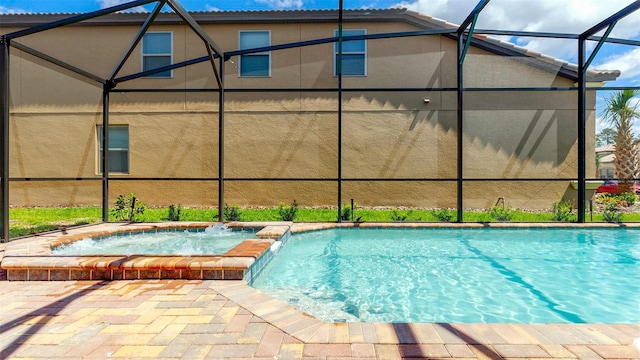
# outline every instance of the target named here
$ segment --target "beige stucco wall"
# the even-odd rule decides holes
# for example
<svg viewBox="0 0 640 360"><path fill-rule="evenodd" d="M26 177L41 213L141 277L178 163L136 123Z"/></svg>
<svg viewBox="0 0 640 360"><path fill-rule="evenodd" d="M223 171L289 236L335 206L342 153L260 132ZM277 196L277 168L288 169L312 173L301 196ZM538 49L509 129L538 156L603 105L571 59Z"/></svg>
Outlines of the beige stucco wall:
<svg viewBox="0 0 640 360"><path fill-rule="evenodd" d="M456 91L369 91L365 88L432 88L456 86L456 43L439 35L367 41L367 77L344 77L342 128L338 128L338 101L336 92L318 91L225 93L224 177L234 179L224 183L225 202L247 206L272 206L296 199L304 206L336 206L338 183L338 132L342 134L342 202L354 198L362 206L456 207L457 145ZM115 91L110 95L110 124L128 124L130 141L130 173L110 182L110 203L119 194L134 192L149 205L216 206L218 201L218 96L217 92L188 93L135 93ZM471 179L502 178L571 178L577 176L577 100L575 91L464 92L463 176ZM12 48L11 65L11 125L10 176L16 178L98 178L96 126L102 123L101 87ZM63 29L26 38L23 43L105 77L138 28L92 26ZM225 85L228 89L251 88L336 88L337 80L333 75L333 44L326 44L272 52L272 76L268 78L239 78L234 63L226 62ZM572 86L570 81L514 58L502 58L471 48L465 64L465 87ZM549 208L564 195L569 181L465 182L464 205L468 208L488 208L502 196L510 207ZM101 204L101 181L68 181L11 181L10 203L17 206ZM238 49L238 30L271 30L272 45L333 36L334 24L226 25L204 27L225 51ZM140 79L117 86L123 89L217 88L210 63L174 70L173 79ZM174 63L207 54L201 41L183 26L161 26L151 31L173 31ZM414 30L406 24L361 24L346 27L368 29L368 33ZM138 48L122 70L122 75L140 71L140 53ZM594 113L588 113L587 134L594 133ZM171 178L175 180L126 181L130 178ZM587 158L587 174L595 173L594 160ZM595 107L595 94L589 94L588 107ZM593 154L593 139L588 139L587 154ZM283 179L268 183L261 178ZM302 177L315 180L310 182L296 181ZM379 179L360 182L350 179Z"/></svg>

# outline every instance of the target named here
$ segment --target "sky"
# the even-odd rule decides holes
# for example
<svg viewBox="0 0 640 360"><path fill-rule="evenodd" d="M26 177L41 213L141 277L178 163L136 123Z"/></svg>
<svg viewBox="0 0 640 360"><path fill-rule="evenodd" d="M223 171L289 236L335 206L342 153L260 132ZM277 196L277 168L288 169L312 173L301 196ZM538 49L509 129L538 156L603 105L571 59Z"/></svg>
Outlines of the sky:
<svg viewBox="0 0 640 360"><path fill-rule="evenodd" d="M480 15L475 29L483 29L568 33L581 33L633 2L633 0L491 0ZM343 0L345 9L377 9L403 7L458 24L461 23L478 2L478 0ZM338 0L178 0L187 11L273 10L322 9L334 9L338 7ZM605 44L592 63L592 69L621 70L621 76L610 86L640 86L640 47L609 44ZM0 13L79 13L93 11L127 2L127 0L0 0ZM577 41L522 37L503 39L542 53L574 63L577 62ZM640 40L640 9L617 23L610 36L617 38ZM598 94L598 109L603 103L603 98L609 93L601 90ZM636 133L640 133L640 121L637 121ZM144 9L135 10L150 10L153 5L149 5ZM596 43L588 43L591 50ZM605 125L598 121L598 129ZM639 98L634 103L639 104Z"/></svg>

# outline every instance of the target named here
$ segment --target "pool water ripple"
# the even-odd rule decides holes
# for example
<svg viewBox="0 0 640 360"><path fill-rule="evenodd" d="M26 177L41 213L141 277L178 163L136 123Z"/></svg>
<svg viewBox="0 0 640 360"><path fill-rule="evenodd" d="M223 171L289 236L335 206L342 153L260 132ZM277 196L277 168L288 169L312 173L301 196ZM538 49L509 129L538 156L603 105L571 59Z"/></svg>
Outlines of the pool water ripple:
<svg viewBox="0 0 640 360"><path fill-rule="evenodd" d="M252 286L327 321L406 322L473 322L562 323L638 323L640 317L640 231L631 229L335 229L293 235Z"/></svg>
<svg viewBox="0 0 640 360"><path fill-rule="evenodd" d="M105 255L109 254L126 255L190 255L223 254L244 240L253 236L254 232L246 230L234 230L217 225L199 229L178 229L171 231L160 231L116 234L100 238L88 238L53 249L52 252L57 255Z"/></svg>

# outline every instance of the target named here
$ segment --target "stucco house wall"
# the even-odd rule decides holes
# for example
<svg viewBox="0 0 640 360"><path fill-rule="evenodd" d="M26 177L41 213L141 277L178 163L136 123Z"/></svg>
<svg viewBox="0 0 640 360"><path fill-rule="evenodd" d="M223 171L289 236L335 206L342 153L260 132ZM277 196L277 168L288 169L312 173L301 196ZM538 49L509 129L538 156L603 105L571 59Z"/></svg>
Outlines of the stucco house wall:
<svg viewBox="0 0 640 360"><path fill-rule="evenodd" d="M333 43L271 52L271 77L238 77L237 57L225 64L225 97L224 178L225 202L245 206L271 206L297 199L302 206L335 206L337 194L339 131L342 137L342 202L353 197L362 206L456 207L457 145L456 42L444 35L432 35L367 41L367 76L343 77L342 129L338 125L337 77L333 76ZM464 91L463 176L474 181L464 182L464 203L466 208L488 208L501 196L509 206L534 209L549 208L565 194L569 181L530 181L534 179L577 178L577 91ZM209 62L174 70L172 79L140 79L121 84L110 94L110 125L128 125L130 173L113 175L110 184L110 203L119 194L134 192L149 205L215 206L218 202L218 92L117 92L118 89L215 89L217 85ZM10 203L16 206L99 205L101 201L101 180L84 181L69 179L99 177L97 127L102 124L101 87L13 48L11 54L10 177L36 181L11 181ZM94 25L73 26L32 35L19 42L101 76L107 76L139 27L123 24ZM464 86L478 88L573 86L574 80L559 74L560 67L541 66L528 57L503 57L472 46L464 66ZM317 22L283 23L237 23L203 24L204 28L223 50L238 49L238 31L270 30L272 45L332 36L337 24ZM202 43L185 25L153 25L149 31L172 31L174 63L207 54ZM366 29L368 34L409 31L420 28L402 21L360 22L345 25L345 29ZM595 133L595 93L588 94L587 134ZM121 74L141 71L140 48L134 51ZM587 174L595 173L594 159L587 158ZM594 154L593 139L588 139L587 154ZM287 89L291 90L264 92L251 89ZM408 88L441 89L412 92ZM488 178L515 179L496 183ZM1 27L1 34L18 29Z"/></svg>

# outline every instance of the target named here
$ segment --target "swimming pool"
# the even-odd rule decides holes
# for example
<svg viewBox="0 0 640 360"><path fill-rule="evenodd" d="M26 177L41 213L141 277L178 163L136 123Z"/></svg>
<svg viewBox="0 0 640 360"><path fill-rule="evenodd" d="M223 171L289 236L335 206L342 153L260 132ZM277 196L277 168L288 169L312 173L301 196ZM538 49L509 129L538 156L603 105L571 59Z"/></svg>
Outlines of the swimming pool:
<svg viewBox="0 0 640 360"><path fill-rule="evenodd" d="M640 323L640 229L608 228L528 228L506 229L496 228L350 229L339 228L293 235L251 285L325 321L401 322L564 323Z"/></svg>
<svg viewBox="0 0 640 360"><path fill-rule="evenodd" d="M107 255L111 254L124 255L160 255L164 254L179 255L223 254L246 239L254 235L252 230L233 230L220 224L214 226L186 229L180 228L138 232L134 233L119 233L103 237L88 238L52 249L52 255Z"/></svg>

